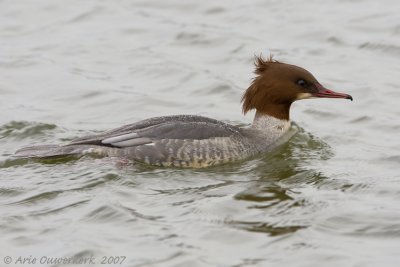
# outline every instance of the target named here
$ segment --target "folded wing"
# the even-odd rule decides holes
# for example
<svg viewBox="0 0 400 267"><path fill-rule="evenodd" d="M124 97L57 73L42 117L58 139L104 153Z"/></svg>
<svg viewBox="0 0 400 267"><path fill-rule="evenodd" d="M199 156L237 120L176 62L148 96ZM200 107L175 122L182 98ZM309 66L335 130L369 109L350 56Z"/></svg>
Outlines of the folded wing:
<svg viewBox="0 0 400 267"><path fill-rule="evenodd" d="M72 141L69 145L90 145L88 144L122 148L131 147L154 143L155 141L167 139L176 140L200 140L218 137L228 137L236 134L240 134L240 128L216 120L199 116L184 115L180 116L172 116L152 118L128 125L97 135L77 139Z"/></svg>

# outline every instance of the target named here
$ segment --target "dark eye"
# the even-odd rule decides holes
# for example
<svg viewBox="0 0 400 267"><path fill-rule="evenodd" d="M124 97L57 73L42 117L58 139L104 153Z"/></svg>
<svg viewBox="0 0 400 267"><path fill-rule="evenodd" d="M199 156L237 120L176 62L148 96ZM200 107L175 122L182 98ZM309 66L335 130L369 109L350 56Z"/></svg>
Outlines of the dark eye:
<svg viewBox="0 0 400 267"><path fill-rule="evenodd" d="M306 86L306 82L302 79L299 79L297 82L298 85L303 87Z"/></svg>

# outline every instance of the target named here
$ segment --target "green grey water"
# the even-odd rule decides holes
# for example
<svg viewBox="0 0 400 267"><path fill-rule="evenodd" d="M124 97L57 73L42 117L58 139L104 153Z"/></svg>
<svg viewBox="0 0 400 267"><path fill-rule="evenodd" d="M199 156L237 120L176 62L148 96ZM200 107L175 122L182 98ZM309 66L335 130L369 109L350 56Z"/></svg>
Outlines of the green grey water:
<svg viewBox="0 0 400 267"><path fill-rule="evenodd" d="M0 8L0 169L0 266L28 266L17 261L20 257L38 261L30 266L99 266L104 258L116 260L110 266L399 266L400 224L400 123L399 90L400 22L397 1L252 1L108 1L40 1L0 1ZM292 118L297 134L272 152L246 161L204 169L158 168L111 158L89 157L34 161L12 158L14 151L26 145L59 143L154 116L177 114L198 114L240 125L250 124L253 114L242 116L239 102L253 75L252 55L273 53L278 60L302 66L311 71L324 86L351 94L355 102L325 99L299 101L292 106ZM49 258L93 258L96 264L57 264Z"/></svg>

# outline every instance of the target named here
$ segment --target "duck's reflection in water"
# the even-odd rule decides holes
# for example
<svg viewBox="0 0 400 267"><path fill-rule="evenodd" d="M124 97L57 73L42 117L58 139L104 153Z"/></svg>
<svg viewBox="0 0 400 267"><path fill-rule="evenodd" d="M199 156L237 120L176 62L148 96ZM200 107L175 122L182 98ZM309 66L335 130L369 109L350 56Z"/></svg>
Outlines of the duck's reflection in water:
<svg viewBox="0 0 400 267"><path fill-rule="evenodd" d="M282 145L274 151L257 162L257 167L252 170L258 178L248 187L234 196L235 200L248 202L247 209L255 209L265 211L257 215L258 220L228 220L226 223L234 227L240 228L249 231L266 233L272 236L280 235L290 233L305 228L309 225L309 218L306 214L317 208L296 190L301 188L306 184L313 184L326 179L325 175L309 166L314 166L313 161L322 161L331 158L333 154L329 146L324 142L294 125L298 131L289 142Z"/></svg>

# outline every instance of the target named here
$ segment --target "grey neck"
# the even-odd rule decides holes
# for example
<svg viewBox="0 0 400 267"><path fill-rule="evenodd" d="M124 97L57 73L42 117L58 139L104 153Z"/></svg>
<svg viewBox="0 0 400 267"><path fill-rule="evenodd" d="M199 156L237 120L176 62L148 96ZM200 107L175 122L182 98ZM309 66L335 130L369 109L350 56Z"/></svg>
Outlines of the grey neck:
<svg viewBox="0 0 400 267"><path fill-rule="evenodd" d="M254 118L251 128L252 128L266 134L267 135L271 135L275 137L276 137L276 139L280 137L288 131L290 127L290 120L284 120L276 118L275 117L257 112Z"/></svg>

